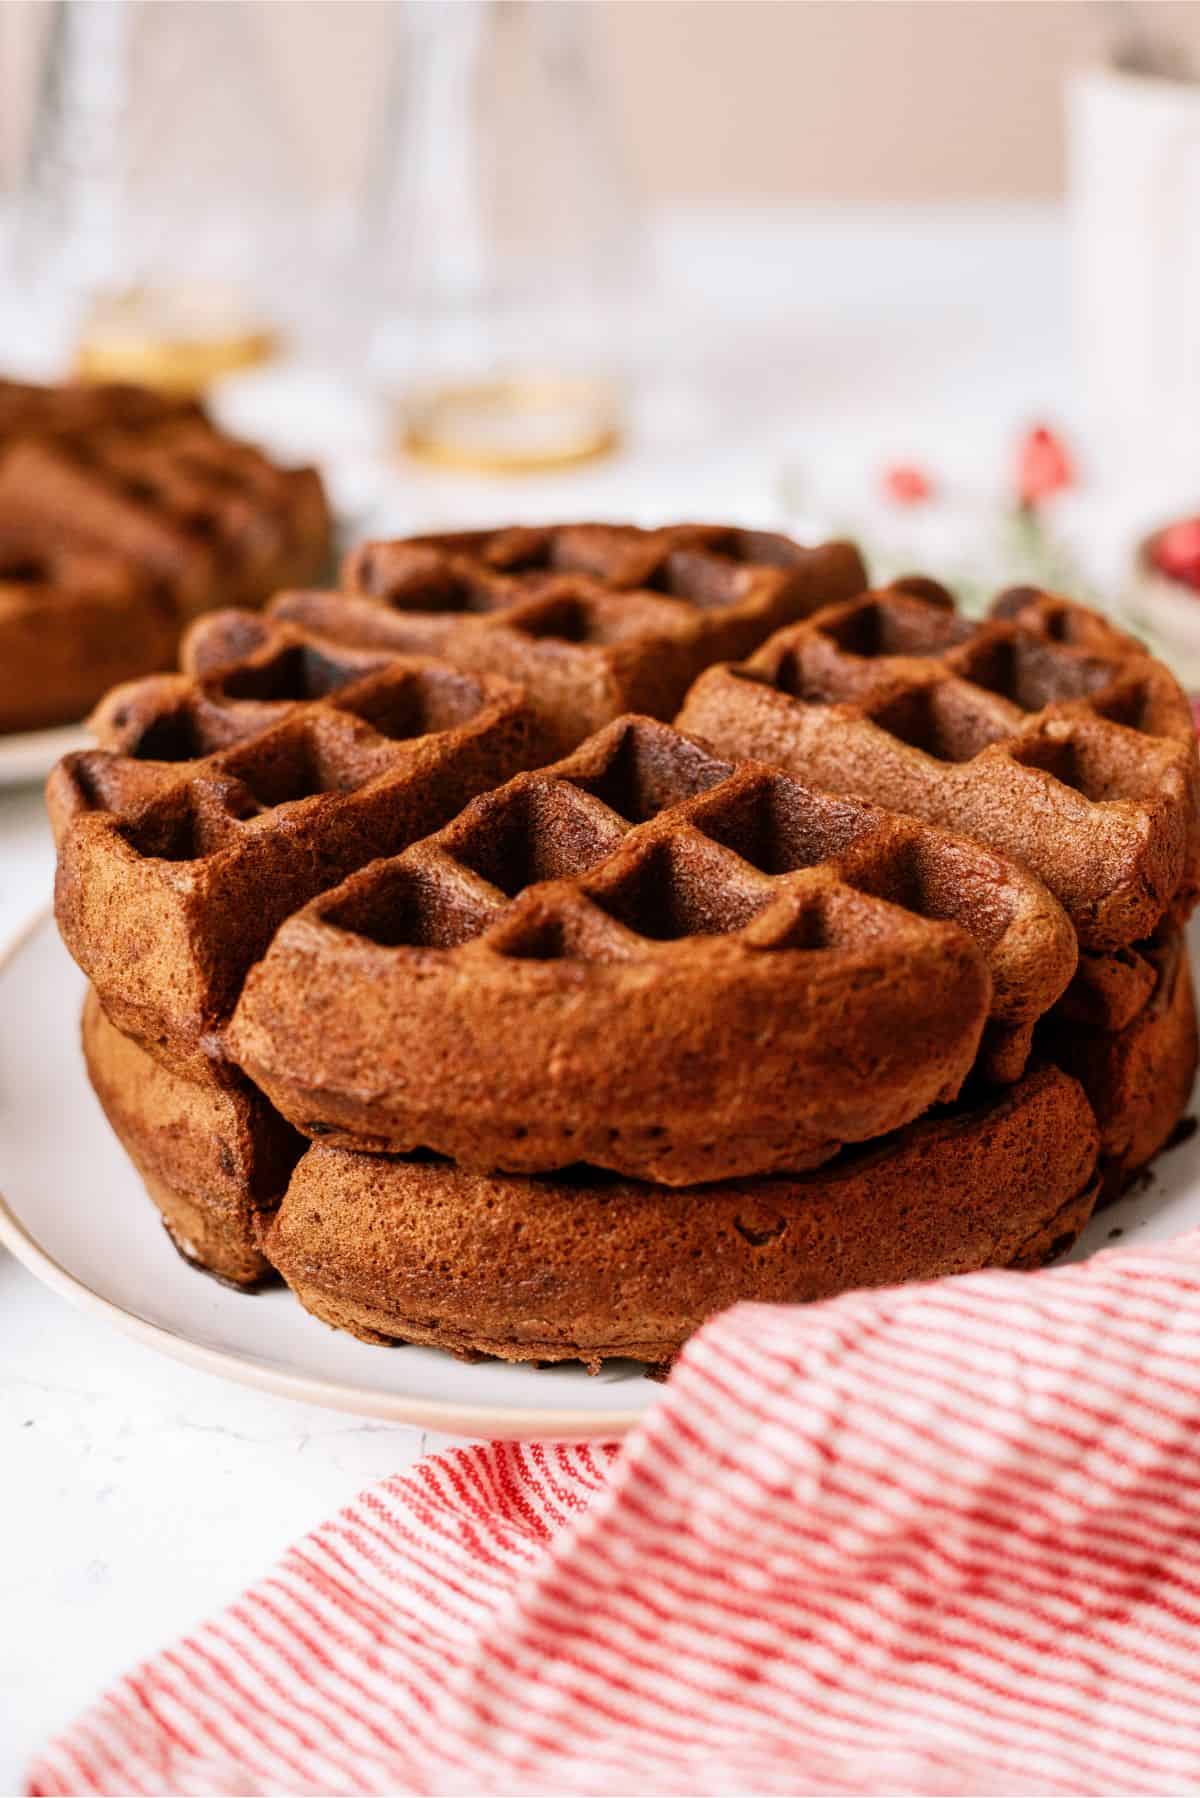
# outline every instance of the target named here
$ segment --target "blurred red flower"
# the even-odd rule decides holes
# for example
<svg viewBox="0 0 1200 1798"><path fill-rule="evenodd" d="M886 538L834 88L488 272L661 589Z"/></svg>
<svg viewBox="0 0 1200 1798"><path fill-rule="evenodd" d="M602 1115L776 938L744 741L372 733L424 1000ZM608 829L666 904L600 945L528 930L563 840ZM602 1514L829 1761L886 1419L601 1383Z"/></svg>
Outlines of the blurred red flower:
<svg viewBox="0 0 1200 1798"><path fill-rule="evenodd" d="M887 466L882 475L882 486L887 497L894 502L903 505L915 505L925 503L934 496L935 485L931 477L915 463L898 463Z"/></svg>
<svg viewBox="0 0 1200 1798"><path fill-rule="evenodd" d="M1028 431L1017 446L1016 479L1019 502L1023 507L1031 508L1055 493L1075 485L1076 473L1072 458L1063 440L1047 425L1037 425Z"/></svg>
<svg viewBox="0 0 1200 1798"><path fill-rule="evenodd" d="M1164 528L1153 537L1148 545L1147 556L1152 566L1170 578L1200 591L1200 516L1178 521Z"/></svg>

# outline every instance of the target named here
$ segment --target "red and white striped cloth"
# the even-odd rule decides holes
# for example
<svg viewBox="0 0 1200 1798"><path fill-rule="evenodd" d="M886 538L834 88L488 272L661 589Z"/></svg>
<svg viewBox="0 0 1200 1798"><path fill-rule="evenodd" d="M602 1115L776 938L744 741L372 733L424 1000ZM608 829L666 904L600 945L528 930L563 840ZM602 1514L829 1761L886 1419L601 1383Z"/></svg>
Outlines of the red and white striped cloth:
<svg viewBox="0 0 1200 1798"><path fill-rule="evenodd" d="M34 1793L1175 1793L1200 1791L1200 1233L1159 1249L1104 1254L1086 1265L1024 1276L999 1272L843 1298L810 1308L737 1307L694 1339L653 1411L622 1449L494 1444L438 1455L362 1494L212 1624L138 1669L43 1754L30 1776Z"/></svg>

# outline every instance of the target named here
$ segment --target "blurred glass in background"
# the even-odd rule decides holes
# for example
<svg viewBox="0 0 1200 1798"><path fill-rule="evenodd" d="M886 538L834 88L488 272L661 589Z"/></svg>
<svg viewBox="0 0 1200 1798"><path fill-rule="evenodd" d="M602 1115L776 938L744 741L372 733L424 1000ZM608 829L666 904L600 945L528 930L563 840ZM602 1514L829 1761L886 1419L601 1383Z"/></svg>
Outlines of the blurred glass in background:
<svg viewBox="0 0 1200 1798"><path fill-rule="evenodd" d="M371 156L364 258L379 284L383 315L375 343L375 366L400 397L402 435L410 451L449 465L516 472L580 460L612 447L619 439L633 344L634 304L644 284L641 222L593 28L592 9L555 0L462 0L454 5L411 4L392 9L391 69L385 102L378 115Z"/></svg>
<svg viewBox="0 0 1200 1798"><path fill-rule="evenodd" d="M219 376L269 358L281 347L346 374L366 372L400 403L399 437L412 452L454 466L515 471L561 465L603 452L618 442L644 278L643 231L591 9L557 0L417 0L377 9L385 78L354 97L368 116L366 169L330 212L285 106L261 10L240 0L56 0L38 9L32 117L22 157L9 242L10 273L44 336L52 319L79 372L199 391ZM306 112L328 105L319 58L309 60Z"/></svg>
<svg viewBox="0 0 1200 1798"><path fill-rule="evenodd" d="M33 116L19 181L10 246L12 276L74 347L78 370L88 376L139 379L184 390L198 390L221 373L269 357L283 338L308 343L329 339L338 247L324 238L304 182L304 161L293 142L251 9L239 0L216 6L201 0L53 0L40 9Z"/></svg>

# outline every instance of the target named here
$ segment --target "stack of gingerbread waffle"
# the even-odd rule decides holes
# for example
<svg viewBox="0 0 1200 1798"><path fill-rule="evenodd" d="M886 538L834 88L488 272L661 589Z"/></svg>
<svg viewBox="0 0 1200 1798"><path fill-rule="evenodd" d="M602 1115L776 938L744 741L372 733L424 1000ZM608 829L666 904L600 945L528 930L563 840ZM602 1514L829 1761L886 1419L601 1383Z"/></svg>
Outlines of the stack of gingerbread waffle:
<svg viewBox="0 0 1200 1798"><path fill-rule="evenodd" d="M1197 887L1199 771L1188 703L1167 671L1091 612L1029 591L1003 597L987 624L965 622L933 582L869 593L854 551L723 529L576 526L372 544L349 561L345 594L287 593L261 615L229 610L199 621L184 644L184 672L119 687L96 715L102 748L63 761L49 787L59 844L58 917L67 944L92 981L83 1034L93 1085L185 1256L240 1286L280 1274L315 1315L371 1341L413 1341L512 1358L666 1361L706 1316L741 1297L783 1301L990 1265L1036 1266L1072 1243L1102 1192L1114 1193L1164 1144L1184 1112L1197 1058L1192 988L1180 932Z"/></svg>
<svg viewBox="0 0 1200 1798"><path fill-rule="evenodd" d="M255 448L219 433L197 406L135 387L70 385L43 388L0 380L0 731L26 730L80 719L113 682L173 665L181 631L194 616L219 604L259 605L281 586L318 577L329 553L330 524L320 479L313 469L281 469Z"/></svg>

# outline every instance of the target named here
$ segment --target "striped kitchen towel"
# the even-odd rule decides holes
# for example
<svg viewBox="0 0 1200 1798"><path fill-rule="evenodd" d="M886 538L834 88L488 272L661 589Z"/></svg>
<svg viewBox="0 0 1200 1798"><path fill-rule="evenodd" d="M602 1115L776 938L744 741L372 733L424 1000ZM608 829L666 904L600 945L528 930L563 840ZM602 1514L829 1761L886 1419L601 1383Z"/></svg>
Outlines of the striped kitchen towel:
<svg viewBox="0 0 1200 1798"><path fill-rule="evenodd" d="M1087 1264L1027 1275L996 1272L845 1297L810 1308L737 1307L693 1339L652 1413L621 1448L493 1444L439 1454L372 1488L292 1550L265 1579L214 1621L133 1672L41 1756L29 1779L33 1793L419 1793L423 1794L1200 1793L1200 1233L1165 1247L1104 1253Z"/></svg>

